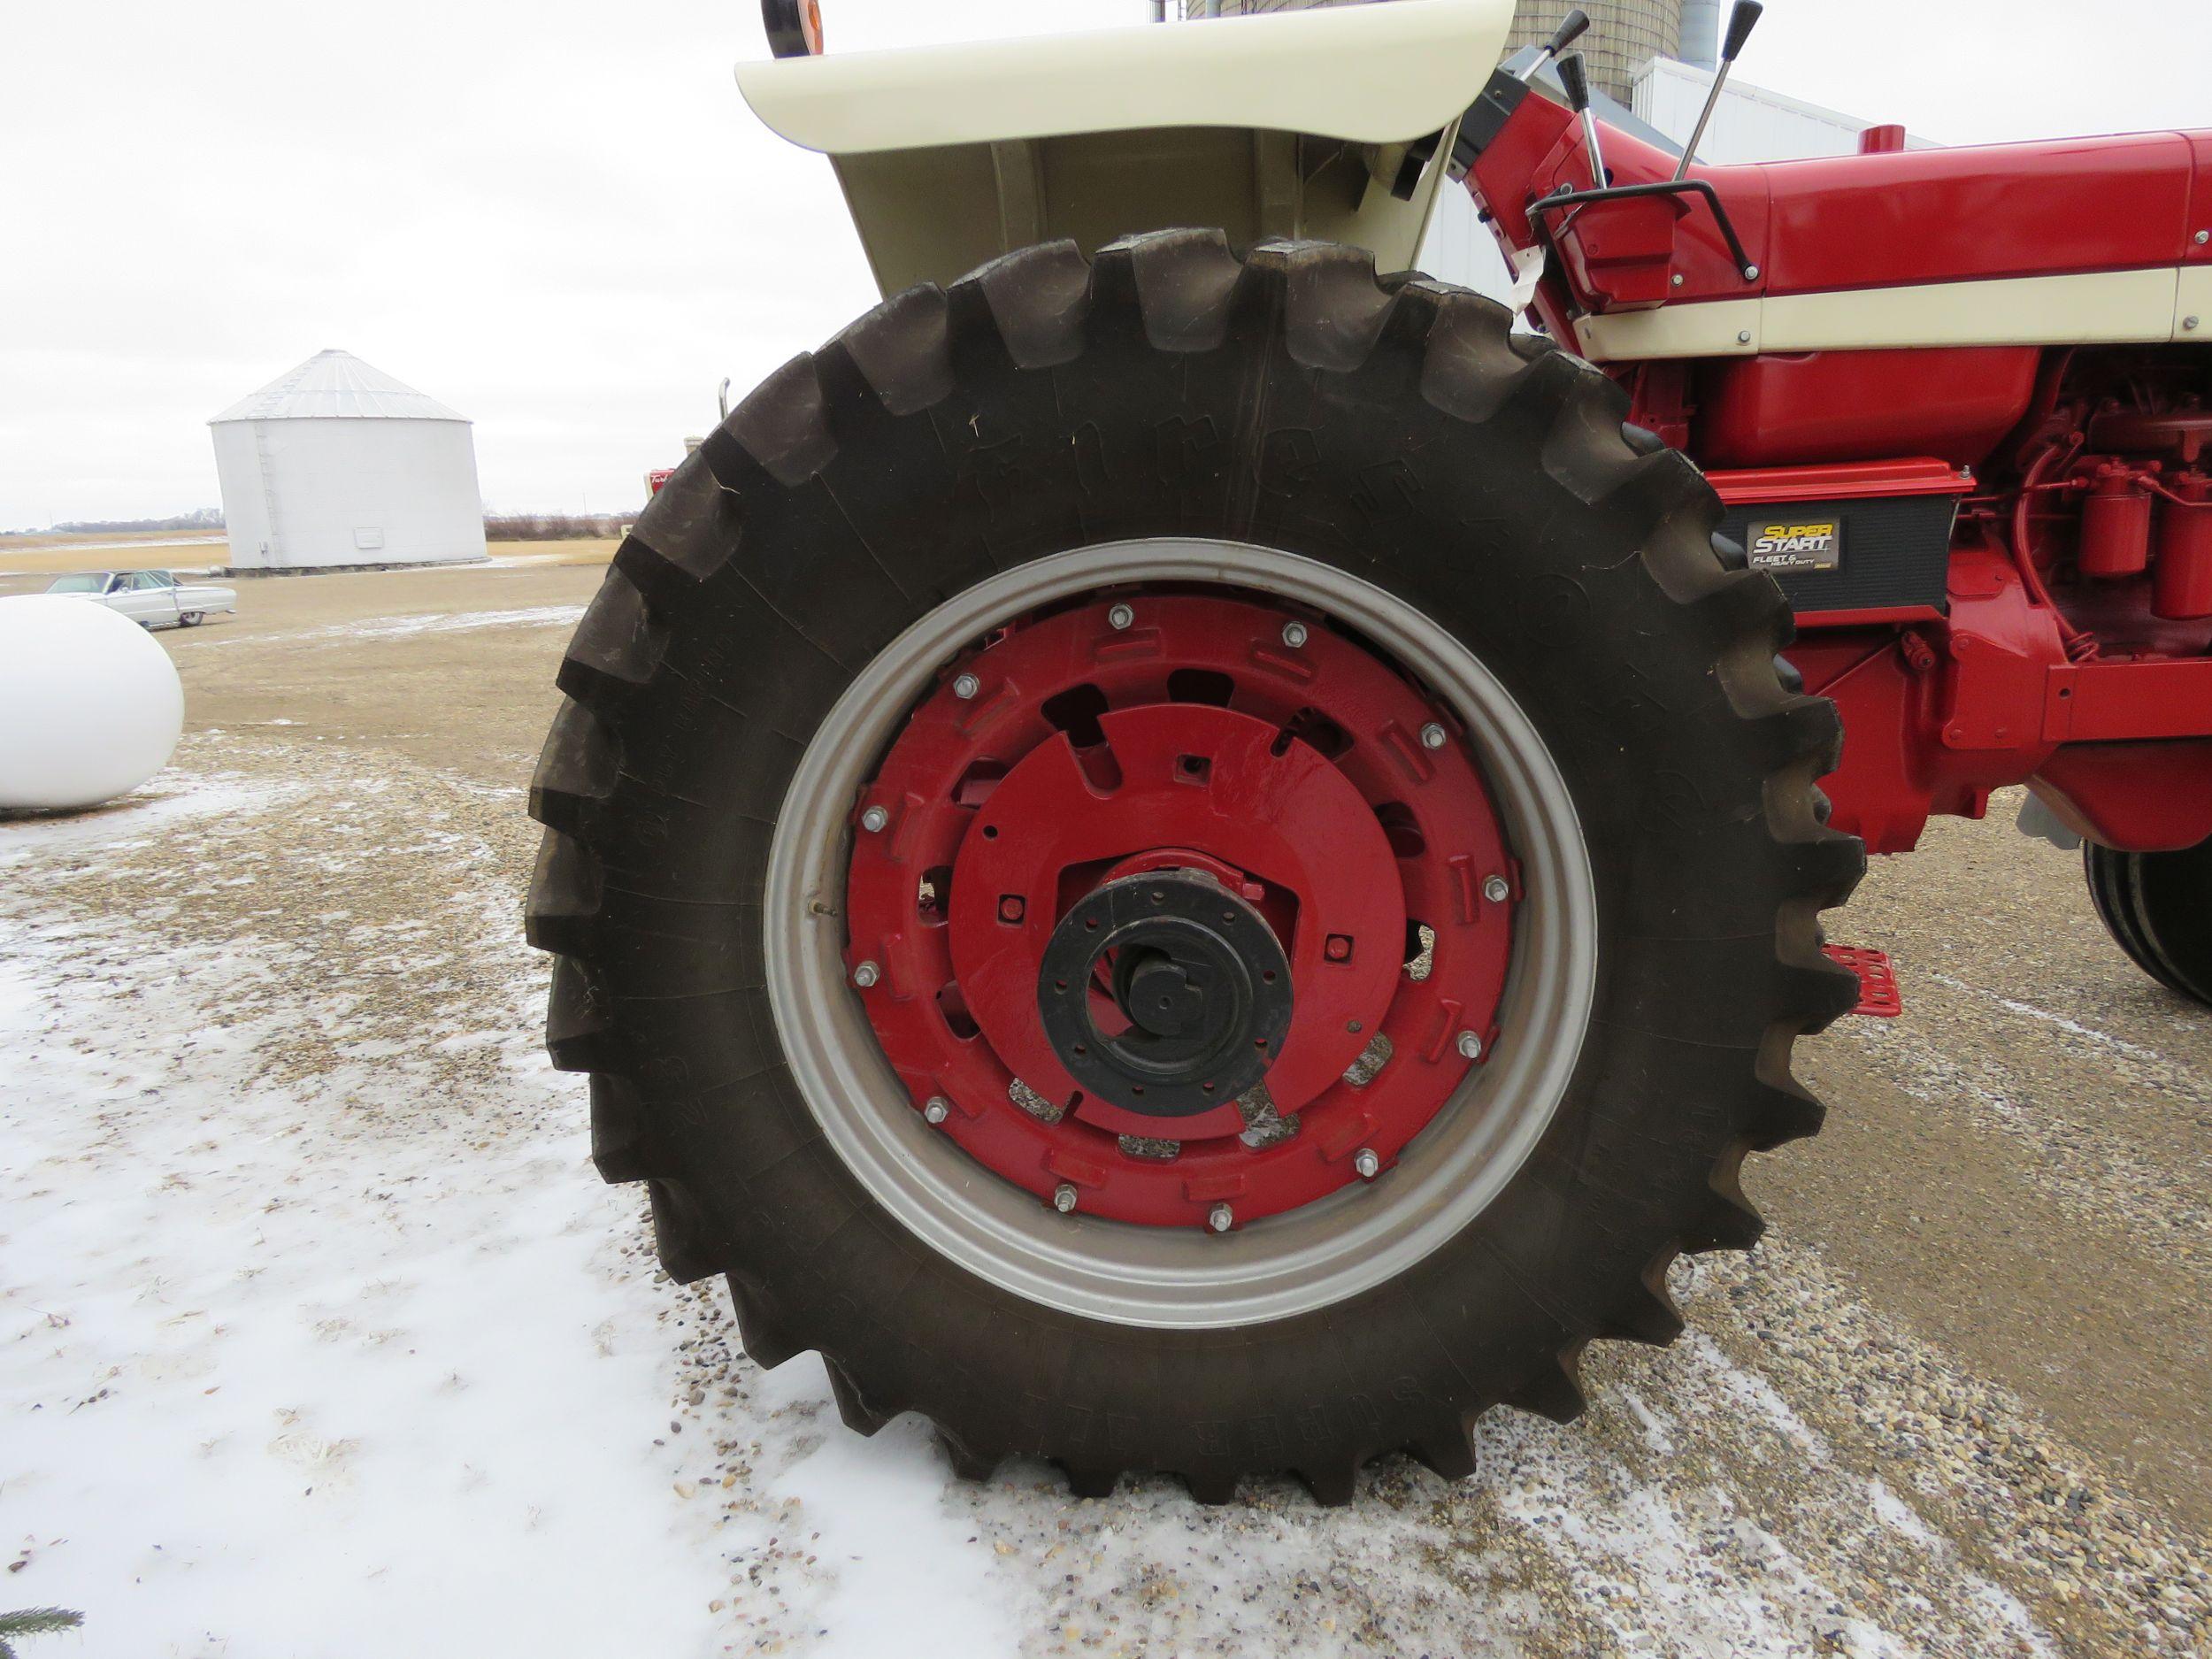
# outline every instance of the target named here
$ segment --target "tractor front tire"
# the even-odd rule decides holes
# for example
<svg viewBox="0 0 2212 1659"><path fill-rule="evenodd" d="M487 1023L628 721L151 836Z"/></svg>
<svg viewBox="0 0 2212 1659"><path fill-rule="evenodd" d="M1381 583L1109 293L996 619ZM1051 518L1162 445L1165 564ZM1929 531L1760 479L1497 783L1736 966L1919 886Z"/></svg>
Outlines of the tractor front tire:
<svg viewBox="0 0 2212 1659"><path fill-rule="evenodd" d="M2085 874L2094 908L2109 933L2137 966L2170 990L2201 1005L2212 1006L2212 840L2189 849L2150 853L2127 852L2084 842Z"/></svg>
<svg viewBox="0 0 2212 1659"><path fill-rule="evenodd" d="M565 695L530 796L546 833L529 903L532 941L556 955L548 1039L557 1065L591 1073L593 1153L607 1179L646 1183L662 1263L680 1280L726 1275L746 1351L764 1367L817 1349L846 1422L865 1434L910 1409L932 1418L960 1474L982 1478L1010 1455L1051 1461L1087 1495L1135 1471L1171 1471L1213 1502L1248 1474L1292 1471L1324 1502L1348 1501L1366 1460L1403 1450L1448 1478L1471 1471L1473 1421L1500 1402L1569 1420L1591 1339L1669 1342L1682 1328L1665 1279L1679 1252L1750 1246L1763 1227L1737 1179L1744 1156L1816 1131L1821 1109L1790 1077L1791 1043L1851 1007L1856 981L1823 959L1816 913L1849 895L1864 859L1816 810L1839 737L1832 705L1786 689L1774 665L1791 624L1774 583L1716 551L1719 504L1689 462L1629 427L1619 388L1481 299L1328 245L1267 243L1240 257L1214 232L1011 254L949 287L910 289L769 378L676 472L622 545L557 676ZM1130 975L1164 974L1225 1040L1174 1110L1137 1084L1067 1088L1133 1008ZM1093 924L1156 927L1172 909L1246 995L1214 996L1166 931L1052 977ZM1162 826L1156 844L1118 830L1138 795ZM1054 986L1080 1007L1052 1026Z"/></svg>

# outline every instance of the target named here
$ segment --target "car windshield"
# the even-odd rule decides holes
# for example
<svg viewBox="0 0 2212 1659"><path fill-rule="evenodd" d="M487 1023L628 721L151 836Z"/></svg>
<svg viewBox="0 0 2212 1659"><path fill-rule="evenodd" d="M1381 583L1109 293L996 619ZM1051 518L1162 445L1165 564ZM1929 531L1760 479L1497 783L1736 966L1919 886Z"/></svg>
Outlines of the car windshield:
<svg viewBox="0 0 2212 1659"><path fill-rule="evenodd" d="M96 594L104 590L108 579L107 572L86 572L62 576L50 584L48 592L60 594L85 593Z"/></svg>

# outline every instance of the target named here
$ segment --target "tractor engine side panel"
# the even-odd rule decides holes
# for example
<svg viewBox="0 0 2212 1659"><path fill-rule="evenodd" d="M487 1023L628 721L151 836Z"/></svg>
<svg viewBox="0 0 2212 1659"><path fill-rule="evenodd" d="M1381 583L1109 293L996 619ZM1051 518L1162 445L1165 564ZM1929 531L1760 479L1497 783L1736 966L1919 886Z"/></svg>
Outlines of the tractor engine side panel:
<svg viewBox="0 0 2212 1659"><path fill-rule="evenodd" d="M1925 455L1958 465L1978 466L2027 414L2043 353L2032 346L1855 352L1815 352L1709 361L1696 366L1697 408L1692 447L1706 466L1720 468L1771 467Z"/></svg>

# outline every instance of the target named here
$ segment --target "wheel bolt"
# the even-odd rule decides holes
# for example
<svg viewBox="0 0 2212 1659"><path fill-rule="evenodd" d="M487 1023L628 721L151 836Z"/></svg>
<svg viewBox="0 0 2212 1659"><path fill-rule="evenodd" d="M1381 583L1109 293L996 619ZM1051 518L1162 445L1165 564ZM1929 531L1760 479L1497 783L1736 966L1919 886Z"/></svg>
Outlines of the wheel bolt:
<svg viewBox="0 0 2212 1659"><path fill-rule="evenodd" d="M1420 730L1420 740L1424 747L1432 750L1442 749L1448 741L1448 733L1440 723L1431 722L1423 726Z"/></svg>
<svg viewBox="0 0 2212 1659"><path fill-rule="evenodd" d="M1125 603L1116 603L1108 611L1108 620L1110 627L1117 631L1127 630L1133 624L1134 618L1133 607Z"/></svg>
<svg viewBox="0 0 2212 1659"><path fill-rule="evenodd" d="M969 673L963 673L954 680L952 688L956 697L964 701L973 699L979 692L980 683L977 677Z"/></svg>
<svg viewBox="0 0 2212 1659"><path fill-rule="evenodd" d="M1077 1207L1079 1201L1078 1189L1071 1184L1064 1182L1057 1187L1053 1196L1053 1204L1056 1210L1063 1214L1071 1213Z"/></svg>
<svg viewBox="0 0 2212 1659"><path fill-rule="evenodd" d="M879 805L872 805L864 810L859 820L863 828L872 833L881 832L887 825L888 814L886 809Z"/></svg>
<svg viewBox="0 0 2212 1659"><path fill-rule="evenodd" d="M933 1096L926 1102L923 1110L923 1115L926 1122L933 1125L941 1125L948 1118L949 1108L948 1101L943 1096Z"/></svg>
<svg viewBox="0 0 2212 1659"><path fill-rule="evenodd" d="M1208 1226L1216 1233L1225 1233L1230 1230L1233 1224L1234 1219L1233 1209L1227 1203L1217 1203L1210 1210L1208 1217Z"/></svg>
<svg viewBox="0 0 2212 1659"><path fill-rule="evenodd" d="M1483 889L1485 898L1494 903L1504 903L1510 895L1510 887L1504 876L1493 874L1485 882Z"/></svg>
<svg viewBox="0 0 2212 1659"><path fill-rule="evenodd" d="M1379 1173L1381 1166L1379 1156L1372 1148L1362 1148L1355 1155L1354 1166L1358 1175L1364 1179L1373 1179Z"/></svg>
<svg viewBox="0 0 2212 1659"><path fill-rule="evenodd" d="M873 960L864 960L856 966L851 975L852 984L863 989L872 987L879 982L880 976L879 965Z"/></svg>
<svg viewBox="0 0 2212 1659"><path fill-rule="evenodd" d="M1293 620L1286 623L1281 631L1281 637L1285 645L1294 649L1302 648L1309 639L1309 629L1301 622Z"/></svg>
<svg viewBox="0 0 2212 1659"><path fill-rule="evenodd" d="M1483 1047L1479 1036L1472 1031L1463 1031L1458 1035L1456 1041L1457 1052L1463 1057L1472 1061L1480 1057Z"/></svg>

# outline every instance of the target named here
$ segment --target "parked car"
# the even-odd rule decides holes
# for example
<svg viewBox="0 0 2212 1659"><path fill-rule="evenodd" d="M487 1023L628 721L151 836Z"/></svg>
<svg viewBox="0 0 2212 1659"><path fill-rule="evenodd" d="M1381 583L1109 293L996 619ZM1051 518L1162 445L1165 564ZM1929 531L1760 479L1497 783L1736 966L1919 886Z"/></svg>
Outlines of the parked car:
<svg viewBox="0 0 2212 1659"><path fill-rule="evenodd" d="M215 612L236 613L236 594L234 588L210 585L180 584L172 572L164 570L79 572L58 578L49 588L48 593L83 595L150 627L196 626Z"/></svg>

